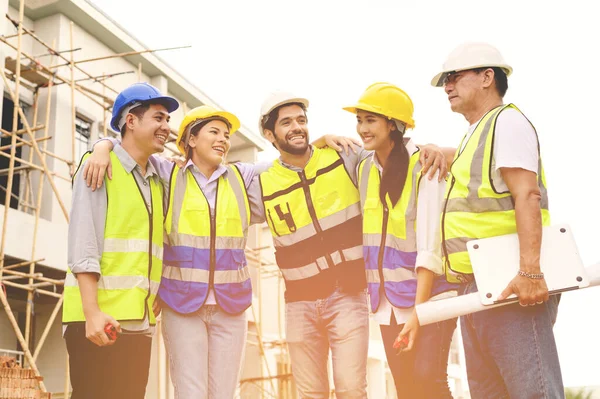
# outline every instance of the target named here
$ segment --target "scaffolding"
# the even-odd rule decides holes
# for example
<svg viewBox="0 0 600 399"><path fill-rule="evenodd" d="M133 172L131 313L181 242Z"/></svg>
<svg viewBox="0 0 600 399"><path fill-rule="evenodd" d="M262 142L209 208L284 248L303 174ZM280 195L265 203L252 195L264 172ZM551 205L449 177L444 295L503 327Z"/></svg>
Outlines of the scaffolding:
<svg viewBox="0 0 600 399"><path fill-rule="evenodd" d="M110 115L117 91L106 82L112 78L120 75L137 73L138 81L142 79L142 66L140 62L136 71L131 70L93 74L83 69L81 65L97 61L189 47L189 46L127 52L100 57L76 60L75 56L80 49L73 46L73 21L69 30L70 48L58 51L54 40L50 45L23 24L25 0L20 0L18 19L5 16L16 30L14 34L0 36L0 45L5 45L15 56L5 58L4 66L0 66L0 73L5 89L14 105L11 129L0 129L2 138L10 138L10 145L0 146L0 156L9 160L8 168L0 169L0 177L6 176L6 187L0 187L4 192L4 214L0 239L0 301L21 348L23 366L32 370L42 392L48 392L36 362L62 306L63 300L64 273L59 277L48 277L48 269L42 266L45 259L36 258L44 185L49 184L67 224L69 220L69 213L56 185L57 179L70 182L77 166L76 151L76 95L82 95L97 105L100 112L104 136L108 135L106 114ZM241 380L241 386L252 385L259 388L261 398L293 399L295 396L286 344L279 319L279 338L264 341L262 329L262 297L260 286L263 279L277 278L279 286L283 280L274 264L262 261L262 253L271 247L260 247L246 251L251 264L258 269L258 309L252 308L256 329L248 335L248 345L259 347L262 374L258 377ZM67 85L70 89L71 113L71 146L70 157L61 156L48 150L48 141L54 138L49 134L53 91L60 85ZM14 259L6 253L6 241L9 225L11 201L17 201L17 210L33 216L34 220L30 260ZM54 302L53 309L40 337L33 348L32 329L32 313L35 299L41 295ZM26 292L25 326L19 326L8 299L7 290ZM43 54L33 55L23 50L23 37L28 37L45 49ZM266 351L276 347L282 360L275 368L270 367ZM50 159L69 168L69 175L58 174L47 166ZM33 103L27 115L21 100L24 89L33 94ZM63 398L69 397L69 363L66 355ZM172 130L166 149L173 153L178 153L174 143L177 135ZM22 187L17 193L12 191L17 175ZM27 156L17 155L17 148L28 148ZM43 96L46 100L44 109L38 109ZM161 338L159 324L157 338ZM185 102L182 110L188 111Z"/></svg>

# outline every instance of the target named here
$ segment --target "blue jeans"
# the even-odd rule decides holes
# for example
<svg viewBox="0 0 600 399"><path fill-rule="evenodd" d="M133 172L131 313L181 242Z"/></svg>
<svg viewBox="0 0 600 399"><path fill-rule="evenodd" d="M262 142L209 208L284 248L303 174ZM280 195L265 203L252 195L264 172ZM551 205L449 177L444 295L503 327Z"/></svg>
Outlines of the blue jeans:
<svg viewBox="0 0 600 399"><path fill-rule="evenodd" d="M286 334L292 366L292 373L298 389L300 399L310 398L325 399L330 398L327 366L330 348L332 353L333 376L336 397L340 399L357 398L367 398L366 389L366 378L368 351L369 327L367 297L364 291L353 294L343 293L337 290L327 298L314 301L303 301L286 303Z"/></svg>
<svg viewBox="0 0 600 399"><path fill-rule="evenodd" d="M553 399L564 398L564 390L558 356L553 331L553 326L556 320L560 296L554 295L544 304L522 307L517 303L480 312L461 317L461 328L464 345L470 392L473 399L483 398L487 399L506 398L531 399ZM475 281L461 286L461 294L477 292L477 287Z"/></svg>
<svg viewBox="0 0 600 399"><path fill-rule="evenodd" d="M398 399L452 399L447 377L448 357L453 333L456 328L457 318L421 327L416 342L416 346L410 351L397 354L397 350L393 348L394 341L405 324L398 325L393 315L391 325L381 325L380 329L388 363L394 380Z"/></svg>
<svg viewBox="0 0 600 399"><path fill-rule="evenodd" d="M204 305L198 311L188 314L180 314L165 306L162 311L164 339L169 359L170 371L176 399L199 399L203 398L218 399L233 399L239 382L247 332L247 322L245 312L238 315L230 315L224 312L216 305Z"/></svg>

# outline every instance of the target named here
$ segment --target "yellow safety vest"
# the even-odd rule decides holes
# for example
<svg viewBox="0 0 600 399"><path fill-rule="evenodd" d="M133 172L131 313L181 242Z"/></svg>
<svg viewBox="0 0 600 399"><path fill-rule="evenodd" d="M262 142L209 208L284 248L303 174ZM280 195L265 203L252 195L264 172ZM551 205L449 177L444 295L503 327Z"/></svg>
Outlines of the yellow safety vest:
<svg viewBox="0 0 600 399"><path fill-rule="evenodd" d="M272 233L276 252L276 260L286 282L286 301L291 301L316 299L328 296L335 288L336 283L349 291L364 289L366 285L362 252L362 235L359 192L344 166L343 160L335 150L328 148L322 149L314 148L312 156L302 172L293 171L281 165L279 161L275 161L271 167L260 175L260 183L267 222Z"/></svg>
<svg viewBox="0 0 600 399"><path fill-rule="evenodd" d="M211 288L214 290L217 303L226 313L237 314L247 309L252 303L252 292L250 276L244 252L251 215L246 191L243 179L236 166L227 166L228 173L219 177L217 181L216 198L214 213L211 213L210 206L190 169L183 170L175 166L171 174L170 199L165 219L165 231L166 235L163 276L159 292L160 298L172 309L180 313L190 313L198 310L204 303Z"/></svg>
<svg viewBox="0 0 600 399"><path fill-rule="evenodd" d="M443 257L448 282L465 282L463 275L473 273L466 245L471 240L517 233L514 202L510 192L498 192L491 181L491 167L493 156L495 125L500 112L508 108L513 108L520 112L515 105L509 104L494 108L483 117L461 152L457 151L450 170L452 178L446 189L446 200L442 220ZM550 214L548 210L548 199L545 181L545 175L540 156L538 171L538 183L541 193L541 212L543 225L547 227L550 223Z"/></svg>
<svg viewBox="0 0 600 399"><path fill-rule="evenodd" d="M110 155L113 174L112 180L105 178L107 197L107 210L104 237L104 248L100 262L101 275L98 284L97 299L101 311L120 321L142 321L147 315L152 326L156 322L152 308L159 286L162 270L163 242L163 225L162 186L156 179L149 179L151 191L151 211L149 211L133 174L126 171L116 155L112 151ZM67 269L64 291L63 323L85 321L80 290L75 276ZM89 155L82 157L82 163Z"/></svg>
<svg viewBox="0 0 600 399"><path fill-rule="evenodd" d="M419 161L419 153L417 150L410 158L405 185L398 202L393 207L388 194L384 205L380 198L380 173L371 156L363 161L359 167L359 184L363 214L363 246L371 310L376 313L383 295L394 306L400 308L409 308L414 306L417 286L416 264L417 252L416 226L418 193L422 166ZM456 290L456 286L446 282L445 276L437 276L432 287L432 296L451 290Z"/></svg>

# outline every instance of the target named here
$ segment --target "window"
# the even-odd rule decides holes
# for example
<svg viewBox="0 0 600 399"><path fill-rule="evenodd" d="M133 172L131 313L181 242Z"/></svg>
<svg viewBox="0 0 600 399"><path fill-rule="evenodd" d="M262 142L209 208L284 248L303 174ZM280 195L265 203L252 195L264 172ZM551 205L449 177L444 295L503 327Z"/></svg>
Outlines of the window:
<svg viewBox="0 0 600 399"><path fill-rule="evenodd" d="M75 138L75 162L78 163L81 158L88 150L90 145L91 127L91 122L84 119L77 115L75 125L76 129Z"/></svg>
<svg viewBox="0 0 600 399"><path fill-rule="evenodd" d="M10 132L13 128L13 121L14 103L11 99L4 97L2 105L2 116L1 125L2 129ZM10 204L10 208L18 209L19 203L21 176L21 172L15 172L13 176ZM4 200L8 183L8 173L0 173L0 192L1 204L4 205ZM0 141L0 145L6 149L2 150L5 154L10 154L11 135L2 135ZM0 157L0 170L5 170L9 168L10 159L4 156ZM18 146L15 154L18 159L22 157L23 146ZM19 115L17 127L18 130L23 129L23 124ZM20 162L16 161L14 165L16 168L21 166ZM25 104L21 104L22 108L24 108Z"/></svg>

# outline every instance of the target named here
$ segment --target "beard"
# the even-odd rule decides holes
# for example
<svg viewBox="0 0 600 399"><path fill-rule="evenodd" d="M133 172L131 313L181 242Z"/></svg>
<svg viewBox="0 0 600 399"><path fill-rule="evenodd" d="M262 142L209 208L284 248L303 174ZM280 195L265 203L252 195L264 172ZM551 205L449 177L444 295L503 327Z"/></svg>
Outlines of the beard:
<svg viewBox="0 0 600 399"><path fill-rule="evenodd" d="M281 139L275 136L275 140L278 147L280 151L283 151L293 155L301 155L305 154L307 150L309 145L308 140L308 132L301 132L305 134L305 144L299 147L292 144L287 141L287 138ZM288 135L289 136L299 133L295 132Z"/></svg>

